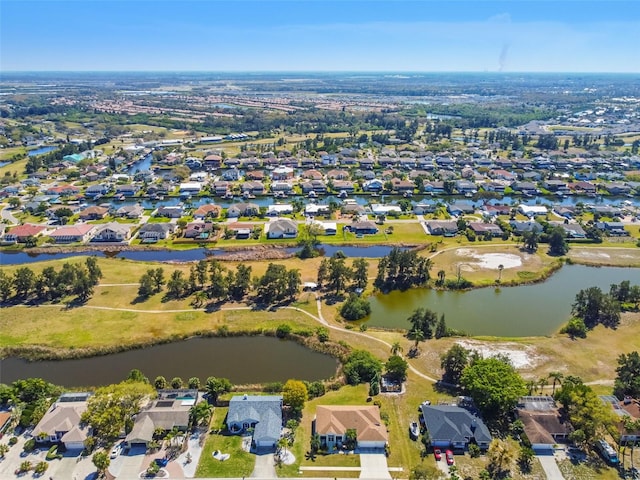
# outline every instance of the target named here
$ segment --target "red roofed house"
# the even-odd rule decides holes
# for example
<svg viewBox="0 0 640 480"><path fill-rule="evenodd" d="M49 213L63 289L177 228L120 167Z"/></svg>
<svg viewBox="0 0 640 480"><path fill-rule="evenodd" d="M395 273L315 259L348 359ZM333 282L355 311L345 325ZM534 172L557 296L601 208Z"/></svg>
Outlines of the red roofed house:
<svg viewBox="0 0 640 480"><path fill-rule="evenodd" d="M59 186L53 186L48 188L44 193L47 195L75 195L80 193L80 188L72 185L61 185Z"/></svg>
<svg viewBox="0 0 640 480"><path fill-rule="evenodd" d="M61 243L84 242L88 241L90 237L90 233L94 230L95 226L88 224L79 224L77 225L69 225L58 228L49 235L56 243Z"/></svg>
<svg viewBox="0 0 640 480"><path fill-rule="evenodd" d="M15 242L22 243L26 242L26 239L31 236L35 237L40 235L45 229L45 227L40 225L24 224L25 225L14 226L9 232L5 233L4 238L4 242Z"/></svg>

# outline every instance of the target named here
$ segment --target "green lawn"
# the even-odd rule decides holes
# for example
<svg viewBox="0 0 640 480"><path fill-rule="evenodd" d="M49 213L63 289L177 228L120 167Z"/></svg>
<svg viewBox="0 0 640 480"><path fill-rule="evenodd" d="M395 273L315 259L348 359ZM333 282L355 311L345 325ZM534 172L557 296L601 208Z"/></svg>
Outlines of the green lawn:
<svg viewBox="0 0 640 480"><path fill-rule="evenodd" d="M252 473L255 463L255 456L242 450L242 437L235 435L225 435L226 428L224 422L228 409L225 407L216 407L214 413L211 425L211 432L222 432L220 433L211 433L208 437L204 446L196 472L196 477L247 477ZM212 455L217 450L226 454L230 454L230 458L225 461L216 460Z"/></svg>

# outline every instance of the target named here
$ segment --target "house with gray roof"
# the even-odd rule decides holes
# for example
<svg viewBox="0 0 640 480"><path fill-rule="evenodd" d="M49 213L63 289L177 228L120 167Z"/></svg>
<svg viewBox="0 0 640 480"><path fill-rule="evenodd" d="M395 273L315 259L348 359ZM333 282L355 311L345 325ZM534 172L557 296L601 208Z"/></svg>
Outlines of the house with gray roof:
<svg viewBox="0 0 640 480"><path fill-rule="evenodd" d="M76 450L84 448L84 442L91 433L90 427L86 423L82 422L81 417L87 408L87 401L91 394L86 393L70 393L61 395L56 402L53 403L33 430L32 434L37 442L41 442L62 443L69 450Z"/></svg>
<svg viewBox="0 0 640 480"><path fill-rule="evenodd" d="M420 421L429 432L430 444L434 448L466 450L471 443L475 443L482 449L487 449L492 439L490 432L480 417L474 415L467 409L451 405L432 405L422 404Z"/></svg>
<svg viewBox="0 0 640 480"><path fill-rule="evenodd" d="M155 431L160 429L166 431L176 429L180 431L187 431L189 424L190 409L198 403L199 395L197 389L167 389L158 391L158 398L152 401L137 415L132 429L125 440L129 448L142 447L147 447L148 443L152 441Z"/></svg>
<svg viewBox="0 0 640 480"><path fill-rule="evenodd" d="M227 426L230 432L238 434L253 428L253 445L257 448L274 448L281 435L282 425L282 396L256 396L244 395L242 396L235 396L231 399L227 416Z"/></svg>

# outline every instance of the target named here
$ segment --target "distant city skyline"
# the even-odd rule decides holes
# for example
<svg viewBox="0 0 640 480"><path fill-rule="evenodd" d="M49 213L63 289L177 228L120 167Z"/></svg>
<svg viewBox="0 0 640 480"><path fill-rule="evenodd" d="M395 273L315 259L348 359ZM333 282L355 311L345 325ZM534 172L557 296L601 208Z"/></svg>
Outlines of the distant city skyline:
<svg viewBox="0 0 640 480"><path fill-rule="evenodd" d="M206 71L229 72L263 71L314 72L583 72L640 73L640 1L624 0L578 1L566 0L454 1L418 0L345 0L341 1L303 0L276 1L226 0L199 1L141 0L128 1L74 0L60 1L0 0L0 71Z"/></svg>

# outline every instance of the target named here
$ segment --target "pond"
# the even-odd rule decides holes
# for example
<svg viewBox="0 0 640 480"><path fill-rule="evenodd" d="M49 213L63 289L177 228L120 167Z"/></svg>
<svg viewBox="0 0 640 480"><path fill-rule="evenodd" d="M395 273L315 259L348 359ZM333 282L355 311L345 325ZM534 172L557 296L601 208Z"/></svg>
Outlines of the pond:
<svg viewBox="0 0 640 480"><path fill-rule="evenodd" d="M202 383L210 376L225 377L235 384L262 383L287 380L291 378L312 381L330 378L335 374L338 363L333 357L310 350L294 342L270 337L196 338L108 355L69 360L29 362L19 358L8 358L0 360L0 383L10 383L20 378L40 377L55 384L71 387L97 386L123 381L132 369L138 368L152 381L157 376L162 375L169 380L177 376L185 381L192 377L199 377Z"/></svg>
<svg viewBox="0 0 640 480"><path fill-rule="evenodd" d="M611 283L619 283L624 280L630 280L632 284L640 284L640 269L608 267L591 267L576 265L567 265L544 282L532 285L496 288L482 288L464 292L452 291L439 291L428 289L414 289L403 292L396 291L371 297L372 312L366 324L373 326L408 329L410 325L407 319L416 308L424 307L440 314L444 313L448 327L464 331L473 335L513 337L547 335L554 333L570 318L571 306L578 291L595 285L608 292Z"/></svg>
<svg viewBox="0 0 640 480"><path fill-rule="evenodd" d="M47 153L52 151L56 149L58 147L52 146L44 146L39 148L28 151L28 156L35 156Z"/></svg>

